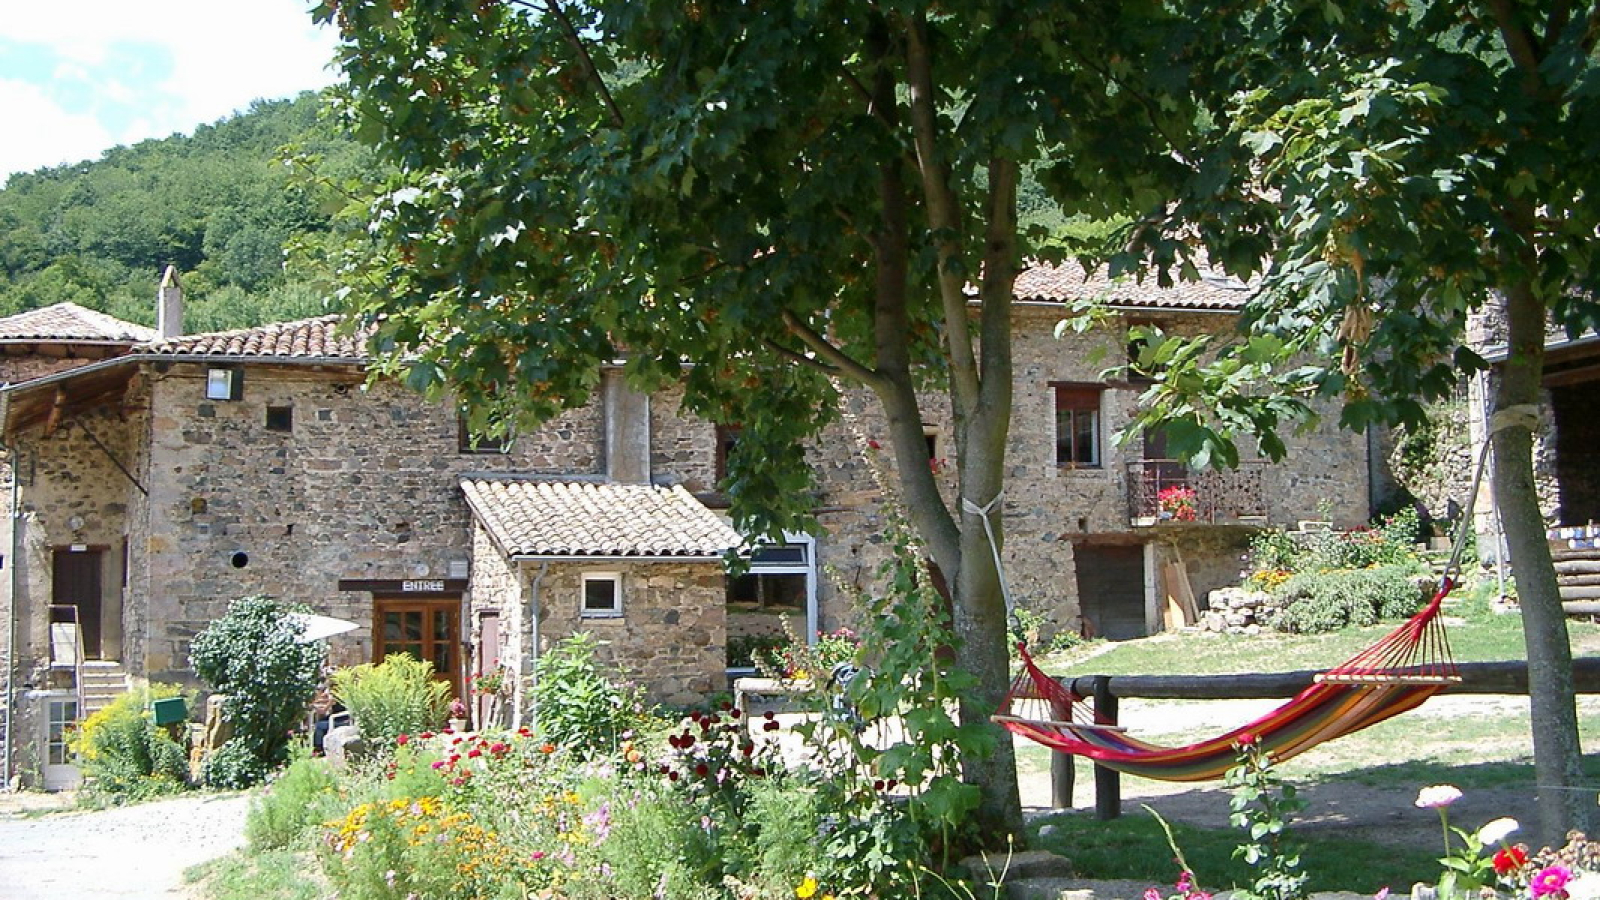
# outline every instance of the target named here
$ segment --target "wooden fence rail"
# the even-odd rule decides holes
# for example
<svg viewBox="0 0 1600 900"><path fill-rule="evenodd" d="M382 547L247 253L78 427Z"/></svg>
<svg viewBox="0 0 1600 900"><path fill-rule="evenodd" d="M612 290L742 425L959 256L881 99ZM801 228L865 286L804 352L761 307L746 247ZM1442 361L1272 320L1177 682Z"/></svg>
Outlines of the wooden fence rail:
<svg viewBox="0 0 1600 900"><path fill-rule="evenodd" d="M1310 685L1320 669L1279 673L1201 676L1083 676L1059 680L1080 695L1094 697L1096 711L1111 724L1118 724L1118 702L1121 698L1206 700L1215 699L1289 699ZM1527 663L1516 661L1459 664L1462 681L1443 690L1444 694L1528 694ZM1108 820L1121 815L1121 772L1094 765L1096 818ZM1072 754L1052 752L1052 805L1058 809L1071 808L1074 774ZM1600 693L1600 657L1586 657L1573 660L1573 679L1576 693Z"/></svg>

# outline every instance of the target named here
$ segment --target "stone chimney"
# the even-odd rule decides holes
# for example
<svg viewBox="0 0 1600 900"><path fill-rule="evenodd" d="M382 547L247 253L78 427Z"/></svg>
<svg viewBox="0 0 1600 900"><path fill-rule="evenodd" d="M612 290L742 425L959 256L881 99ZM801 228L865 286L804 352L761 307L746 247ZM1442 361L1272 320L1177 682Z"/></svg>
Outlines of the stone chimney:
<svg viewBox="0 0 1600 900"><path fill-rule="evenodd" d="M183 335L183 292L175 265L167 265L158 290L157 307L157 329L160 339L170 339Z"/></svg>
<svg viewBox="0 0 1600 900"><path fill-rule="evenodd" d="M650 451L650 397L627 386L622 369L607 367L602 374L602 406L604 418L604 455L606 476L613 482L629 484L648 484L651 480Z"/></svg>

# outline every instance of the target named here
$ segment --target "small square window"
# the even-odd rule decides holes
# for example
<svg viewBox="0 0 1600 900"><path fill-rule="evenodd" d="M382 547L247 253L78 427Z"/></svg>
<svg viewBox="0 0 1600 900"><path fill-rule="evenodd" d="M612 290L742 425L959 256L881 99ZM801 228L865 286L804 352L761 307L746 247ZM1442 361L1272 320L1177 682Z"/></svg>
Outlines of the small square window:
<svg viewBox="0 0 1600 900"><path fill-rule="evenodd" d="M620 617L622 613L622 598L621 575L617 573L583 573L582 578L582 604L581 613L583 617Z"/></svg>
<svg viewBox="0 0 1600 900"><path fill-rule="evenodd" d="M1058 466L1072 468L1097 468L1101 466L1100 447L1100 413L1102 386L1090 385L1054 384L1056 424L1056 461Z"/></svg>
<svg viewBox="0 0 1600 900"><path fill-rule="evenodd" d="M206 399L236 401L242 399L242 390L243 374L242 370L229 368L208 368L205 395Z"/></svg>
<svg viewBox="0 0 1600 900"><path fill-rule="evenodd" d="M278 432L291 432L293 427L293 408L289 406L267 406L265 424L266 430Z"/></svg>
<svg viewBox="0 0 1600 900"><path fill-rule="evenodd" d="M485 454L496 453L503 454L509 451L511 440L506 437L493 437L472 434L465 416L458 416L458 452L464 454Z"/></svg>

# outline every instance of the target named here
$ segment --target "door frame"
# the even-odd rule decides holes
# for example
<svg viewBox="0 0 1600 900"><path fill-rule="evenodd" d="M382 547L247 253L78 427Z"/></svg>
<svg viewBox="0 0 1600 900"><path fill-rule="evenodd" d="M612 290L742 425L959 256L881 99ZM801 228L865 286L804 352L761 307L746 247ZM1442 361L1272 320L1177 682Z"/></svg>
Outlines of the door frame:
<svg viewBox="0 0 1600 900"><path fill-rule="evenodd" d="M78 633L85 660L112 660L120 658L120 654L108 654L108 646L111 629L106 628L107 613L112 604L107 604L108 584L106 566L111 546L99 544L64 544L51 546L51 573L50 602L52 606L73 606L78 609L77 620ZM58 567L60 559L81 557L94 560L95 581L98 587L98 596L94 598L94 616L92 632L95 646L91 647L87 638L83 606L76 602L67 602L57 594L59 588Z"/></svg>
<svg viewBox="0 0 1600 900"><path fill-rule="evenodd" d="M458 594L423 596L415 594L398 594L374 593L372 609L373 640L372 645L372 662L382 663L386 644L383 626L383 615L387 612L423 612L424 635L422 641L425 646L437 645L441 640L432 634L434 617L428 614L443 608L450 613L448 618L450 633L445 638L449 653L447 680L452 689L451 697L458 697L467 703L469 699L464 690L466 685L465 656L463 652L462 596Z"/></svg>

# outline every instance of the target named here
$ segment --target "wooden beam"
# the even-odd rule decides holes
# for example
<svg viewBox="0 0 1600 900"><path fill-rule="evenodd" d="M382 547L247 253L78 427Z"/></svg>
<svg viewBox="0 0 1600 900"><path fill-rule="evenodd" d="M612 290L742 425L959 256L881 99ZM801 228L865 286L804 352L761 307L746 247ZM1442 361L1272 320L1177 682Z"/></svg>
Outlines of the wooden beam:
<svg viewBox="0 0 1600 900"><path fill-rule="evenodd" d="M1293 672L1204 676L1114 676L1107 679L1107 689L1116 697L1154 699L1269 699L1293 697L1312 683L1319 671L1303 670ZM1458 666L1463 681L1444 687L1443 694L1528 694L1527 663L1520 661L1505 662L1462 663ZM1600 693L1600 657L1585 657L1573 660L1574 685L1578 693ZM1085 676L1075 679L1062 679L1063 684L1083 695L1093 694L1095 676Z"/></svg>
<svg viewBox="0 0 1600 900"><path fill-rule="evenodd" d="M66 403L66 395L64 389L58 385L55 390L50 410L45 421L44 433L45 437L52 437L59 426Z"/></svg>

